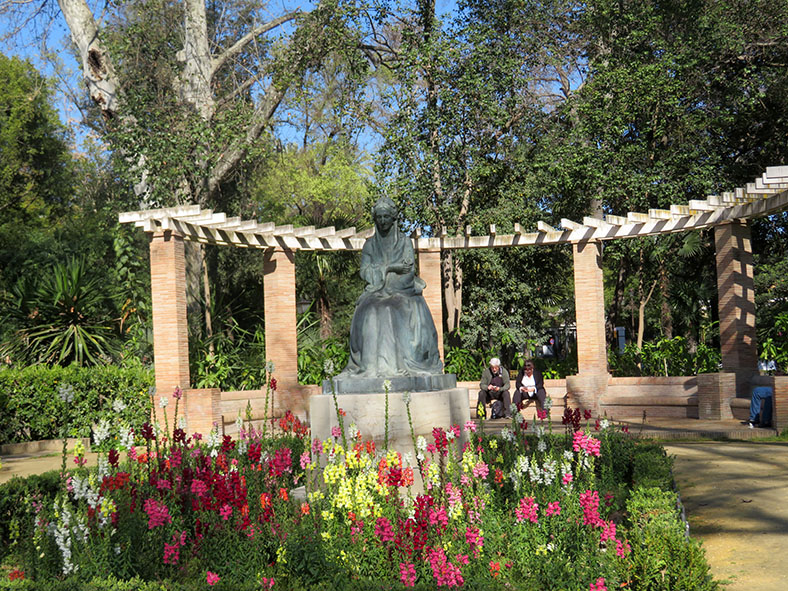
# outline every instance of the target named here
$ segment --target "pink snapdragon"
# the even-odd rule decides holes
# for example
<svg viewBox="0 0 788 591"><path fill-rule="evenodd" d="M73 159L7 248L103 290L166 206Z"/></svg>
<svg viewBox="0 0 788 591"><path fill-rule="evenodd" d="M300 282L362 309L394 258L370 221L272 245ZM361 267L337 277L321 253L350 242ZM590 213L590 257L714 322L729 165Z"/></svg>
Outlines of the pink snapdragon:
<svg viewBox="0 0 788 591"><path fill-rule="evenodd" d="M222 518L226 521L232 516L233 510L231 506L227 504L225 504L220 508L219 512Z"/></svg>
<svg viewBox="0 0 788 591"><path fill-rule="evenodd" d="M301 454L300 459L300 465L302 469L306 469L306 467L310 465L311 461L310 453L309 451L305 451Z"/></svg>
<svg viewBox="0 0 788 591"><path fill-rule="evenodd" d="M602 527L604 523L599 514L599 497L597 491L586 490L586 491L580 494L579 501L583 511L583 521L585 525L591 525L595 527Z"/></svg>
<svg viewBox="0 0 788 591"><path fill-rule="evenodd" d="M465 423L464 428L466 432L471 432L475 433L477 431L477 427L476 423L470 420Z"/></svg>
<svg viewBox="0 0 788 591"><path fill-rule="evenodd" d="M261 577L260 583L264 589L269 589L269 590L273 588L275 584L275 581L274 577L269 578L265 577Z"/></svg>
<svg viewBox="0 0 788 591"><path fill-rule="evenodd" d="M557 516L560 515L561 511L560 503L557 501L555 502L548 503L545 513L548 517L553 515Z"/></svg>
<svg viewBox="0 0 788 591"><path fill-rule="evenodd" d="M586 435L583 431L578 431L574 432L573 449L577 453L581 450L585 451L587 454L599 457L600 455L601 442L590 435Z"/></svg>
<svg viewBox="0 0 788 591"><path fill-rule="evenodd" d="M435 547L427 549L427 556L438 586L455 587L459 587L463 586L464 582L460 568L452 564L447 558L442 547Z"/></svg>
<svg viewBox="0 0 788 591"><path fill-rule="evenodd" d="M479 554L479 550L484 546L484 538L479 529L472 526L468 526L465 533L466 540L476 558Z"/></svg>
<svg viewBox="0 0 788 591"><path fill-rule="evenodd" d="M375 534L382 543L394 541L395 536L389 519L385 517L379 517L376 522Z"/></svg>
<svg viewBox="0 0 788 591"><path fill-rule="evenodd" d="M472 472L474 477L479 478L485 479L489 472L488 466L482 461L479 461L473 468Z"/></svg>
<svg viewBox="0 0 788 591"><path fill-rule="evenodd" d="M415 568L414 564L410 563L399 563L400 573L400 578L402 582L405 587L415 587L416 575Z"/></svg>
<svg viewBox="0 0 788 591"><path fill-rule="evenodd" d="M212 586L219 582L220 578L218 575L210 571L207 571L206 577L207 585Z"/></svg>
<svg viewBox="0 0 788 591"><path fill-rule="evenodd" d="M616 553L619 558L623 558L631 552L631 547L629 543L625 541L616 540Z"/></svg>
<svg viewBox="0 0 788 591"><path fill-rule="evenodd" d="M515 509L515 512L518 523L527 520L535 524L538 523L538 505L533 497L526 497L520 500L519 507Z"/></svg>
<svg viewBox="0 0 788 591"><path fill-rule="evenodd" d="M311 449L313 454L317 456L324 452L324 447L323 443L319 438L315 438L312 443Z"/></svg>
<svg viewBox="0 0 788 591"><path fill-rule="evenodd" d="M194 479L191 484L191 492L198 497L202 497L206 495L209 491L208 485L203 481L199 479Z"/></svg>
<svg viewBox="0 0 788 591"><path fill-rule="evenodd" d="M177 534L173 534L172 539L172 544L164 543L164 553L163 562L166 564L170 564L174 565L178 563L179 557L179 550L185 543L187 535L186 531L182 531L179 537Z"/></svg>
<svg viewBox="0 0 788 591"><path fill-rule="evenodd" d="M571 473L567 473L563 475L562 480L563 484L566 485L570 485L573 480L573 476Z"/></svg>
<svg viewBox="0 0 788 591"><path fill-rule="evenodd" d="M602 530L600 536L600 541L605 542L609 540L616 540L616 525L612 520L607 522L603 522L601 526Z"/></svg>
<svg viewBox="0 0 788 591"><path fill-rule="evenodd" d="M149 529L172 522L172 518L169 514L167 505L163 503L160 503L154 499L150 498L145 501L143 508L149 517L148 525Z"/></svg>
<svg viewBox="0 0 788 591"><path fill-rule="evenodd" d="M605 580L603 577L599 577L595 583L590 583L589 591L608 591L608 590L605 584Z"/></svg>

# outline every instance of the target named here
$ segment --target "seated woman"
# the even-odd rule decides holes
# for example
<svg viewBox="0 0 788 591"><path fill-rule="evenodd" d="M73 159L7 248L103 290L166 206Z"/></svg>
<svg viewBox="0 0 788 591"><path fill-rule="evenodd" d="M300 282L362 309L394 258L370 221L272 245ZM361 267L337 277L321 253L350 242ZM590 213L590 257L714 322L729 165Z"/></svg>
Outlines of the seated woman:
<svg viewBox="0 0 788 591"><path fill-rule="evenodd" d="M357 302L350 330L350 358L347 366L339 377L386 377L442 374L442 365L437 346L437 333L428 307L422 293L425 283L414 274L415 259L411 240L400 232L396 225L397 207L388 197L383 197L374 205L372 212L377 232L363 245L360 274L368 284Z"/></svg>

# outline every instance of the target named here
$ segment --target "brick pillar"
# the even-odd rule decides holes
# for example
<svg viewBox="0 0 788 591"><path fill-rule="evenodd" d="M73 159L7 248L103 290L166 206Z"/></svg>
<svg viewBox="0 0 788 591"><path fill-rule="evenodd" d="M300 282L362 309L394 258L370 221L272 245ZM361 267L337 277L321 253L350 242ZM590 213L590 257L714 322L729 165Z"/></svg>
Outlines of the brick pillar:
<svg viewBox="0 0 788 591"><path fill-rule="evenodd" d="M591 411L594 415L598 415L600 400L606 392L610 376L608 372L605 330L604 288L603 281L601 242L585 242L573 244L578 367L578 375L566 377L567 401L570 405Z"/></svg>
<svg viewBox="0 0 788 591"><path fill-rule="evenodd" d="M285 396L288 401L283 407L297 411L304 410L297 375L297 346L295 274L294 251L278 249L266 250L264 264L264 302L266 359L274 364L274 376L278 382L276 397Z"/></svg>
<svg viewBox="0 0 788 591"><path fill-rule="evenodd" d="M702 420L727 420L733 418L730 401L736 394L736 375L732 373L711 373L709 374L699 374L697 378L698 382L698 418Z"/></svg>
<svg viewBox="0 0 788 591"><path fill-rule="evenodd" d="M578 374L608 374L605 327L604 289L603 280L601 242L573 243L573 250L578 363Z"/></svg>
<svg viewBox="0 0 788 591"><path fill-rule="evenodd" d="M159 410L158 399L162 396L170 397L177 386L186 391L190 386L189 359L186 290L185 257L183 237L169 230L153 233L150 243L150 259L155 378L157 392L155 408L158 416Z"/></svg>
<svg viewBox="0 0 788 591"><path fill-rule="evenodd" d="M736 389L740 397L749 397L748 381L757 370L757 344L756 340L753 265L750 228L745 221L735 221L716 226L714 230L716 257L720 338L723 371L735 373L737 377Z"/></svg>
<svg viewBox="0 0 788 591"><path fill-rule="evenodd" d="M221 392L217 387L209 389L191 389L184 391L182 403L183 413L187 423L187 434L199 433L206 436L212 429L215 422L221 435L222 431Z"/></svg>
<svg viewBox="0 0 788 591"><path fill-rule="evenodd" d="M443 311L441 265L441 249L426 249L418 251L419 275L426 283L423 295L430 310L437 333L439 356L444 360L443 333Z"/></svg>
<svg viewBox="0 0 788 591"><path fill-rule="evenodd" d="M780 432L788 428L788 376L774 376L773 421L773 426Z"/></svg>

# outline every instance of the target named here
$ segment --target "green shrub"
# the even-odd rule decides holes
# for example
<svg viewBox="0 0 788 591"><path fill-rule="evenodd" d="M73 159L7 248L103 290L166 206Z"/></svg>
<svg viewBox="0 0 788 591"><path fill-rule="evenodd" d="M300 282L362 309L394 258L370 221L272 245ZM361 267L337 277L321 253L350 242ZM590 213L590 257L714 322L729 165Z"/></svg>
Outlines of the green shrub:
<svg viewBox="0 0 788 591"><path fill-rule="evenodd" d="M718 589L718 583L713 580L701 546L698 542L687 537L684 523L680 520L676 493L654 487L635 489L627 503L627 513L630 521L628 529L632 551L632 574L633 588L643 591L668 591L672 590L693 591L712 591Z"/></svg>
<svg viewBox="0 0 788 591"><path fill-rule="evenodd" d="M663 447L655 443L642 443L635 447L632 469L632 485L644 488L658 487L662 490L669 491L673 489L673 459L668 457Z"/></svg>
<svg viewBox="0 0 788 591"><path fill-rule="evenodd" d="M33 502L50 504L59 490L60 482L59 471L53 470L40 475L33 475L26 478L16 477L0 486L0 562L9 553L19 550L24 544L19 544L22 532L32 531L34 515Z"/></svg>
<svg viewBox="0 0 788 591"><path fill-rule="evenodd" d="M114 366L82 368L76 366L58 367L33 366L19 370L8 369L0 371L0 415L4 417L0 425L0 443L9 443L59 438L63 435L64 419L68 420L70 427L68 435L72 437L90 436L92 425L104 417L111 417L112 421L124 420L131 426L142 424L149 415L150 403L148 392L154 382L153 371L141 368L121 368ZM65 406L57 392L63 386L71 386L73 390L73 401ZM113 411L113 403L119 399L126 408L120 413Z"/></svg>

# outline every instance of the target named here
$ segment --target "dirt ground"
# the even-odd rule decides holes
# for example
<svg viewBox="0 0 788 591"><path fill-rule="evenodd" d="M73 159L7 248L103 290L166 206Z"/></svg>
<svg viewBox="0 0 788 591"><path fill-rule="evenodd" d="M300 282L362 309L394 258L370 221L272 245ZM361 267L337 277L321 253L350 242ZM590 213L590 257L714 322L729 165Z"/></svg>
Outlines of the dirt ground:
<svg viewBox="0 0 788 591"><path fill-rule="evenodd" d="M666 451L675 458L674 472L690 523L691 537L702 540L714 577L725 583L724 591L788 591L788 443L743 442L666 443Z"/></svg>

